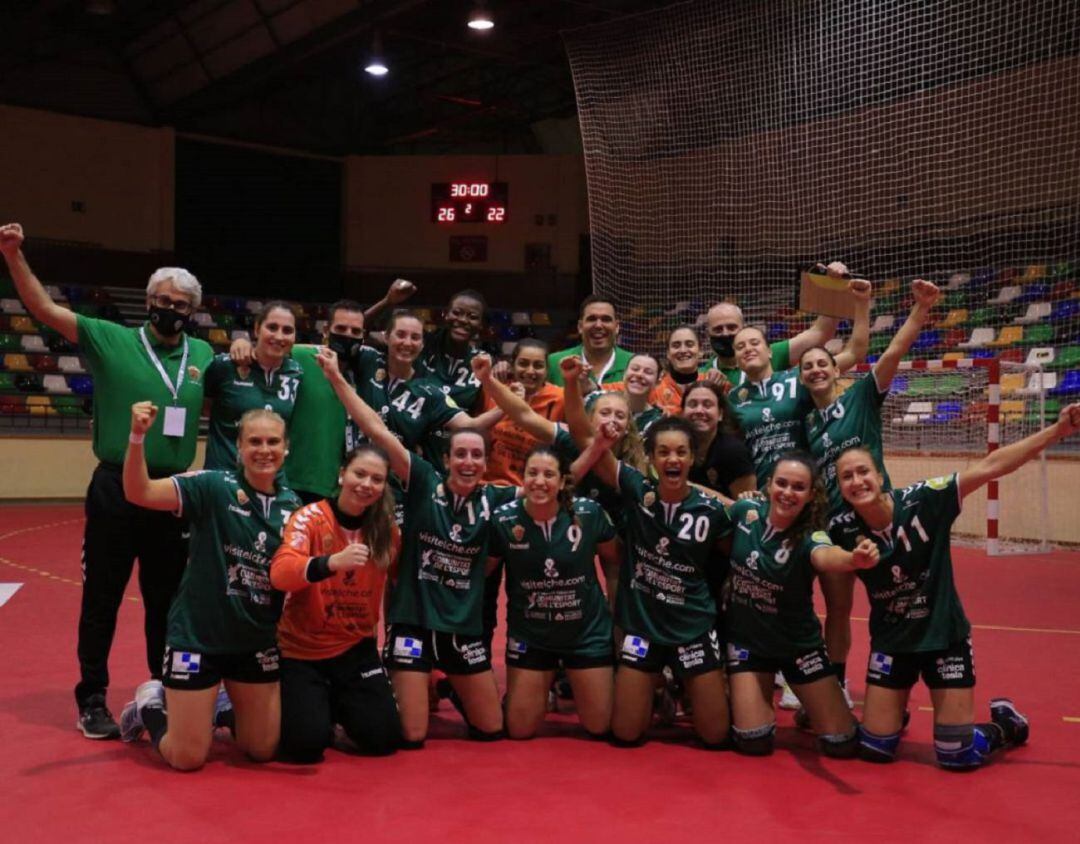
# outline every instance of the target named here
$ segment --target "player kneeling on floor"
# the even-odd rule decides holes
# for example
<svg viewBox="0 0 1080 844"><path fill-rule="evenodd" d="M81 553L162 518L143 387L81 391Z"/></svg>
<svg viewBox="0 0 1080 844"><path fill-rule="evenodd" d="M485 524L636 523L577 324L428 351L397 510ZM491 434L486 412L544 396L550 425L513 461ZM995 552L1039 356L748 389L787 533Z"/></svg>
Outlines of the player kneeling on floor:
<svg viewBox="0 0 1080 844"><path fill-rule="evenodd" d="M951 528L960 511L963 499L990 481L1015 471L1050 445L1080 430L1080 403L1062 409L1058 420L1040 432L993 452L957 474L922 481L901 489L884 492L881 470L868 450L856 446L841 453L836 463L839 486L847 507L831 521L830 534L839 546L852 549L870 539L879 549L880 560L874 567L858 571L870 599L871 650L860 740L862 758L872 761L892 761L896 753L910 690L920 675L930 690L934 711L934 733L938 764L953 770L969 770L981 766L995 749L1023 744L1028 738L1028 721L1007 698L991 700L989 722L975 724L974 673L969 624L955 587L951 559Z"/></svg>

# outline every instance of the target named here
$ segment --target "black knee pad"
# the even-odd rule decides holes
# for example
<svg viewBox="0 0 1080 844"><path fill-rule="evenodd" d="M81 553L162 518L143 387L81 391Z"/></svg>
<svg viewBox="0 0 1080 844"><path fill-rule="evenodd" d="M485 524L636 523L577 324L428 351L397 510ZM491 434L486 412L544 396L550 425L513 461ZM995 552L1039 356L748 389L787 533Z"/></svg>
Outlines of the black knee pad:
<svg viewBox="0 0 1080 844"><path fill-rule="evenodd" d="M895 760L897 749L901 738L899 732L887 735L879 735L870 732L860 725L858 729L858 756L864 761L878 763L888 763Z"/></svg>
<svg viewBox="0 0 1080 844"><path fill-rule="evenodd" d="M640 747L645 743L644 734L629 740L620 738L612 732L610 735L610 742L613 746L621 748L635 748Z"/></svg>
<svg viewBox="0 0 1080 844"><path fill-rule="evenodd" d="M423 749L425 745L425 739L415 740L408 740L403 738L400 742L399 749L404 750L418 750Z"/></svg>
<svg viewBox="0 0 1080 844"><path fill-rule="evenodd" d="M729 733L729 736L717 742L707 742L699 737L698 741L703 748L710 751L726 751L734 749L734 743Z"/></svg>
<svg viewBox="0 0 1080 844"><path fill-rule="evenodd" d="M772 755L774 749L775 723L772 723L753 728L743 729L732 727L731 734L735 751L743 755L760 756Z"/></svg>
<svg viewBox="0 0 1080 844"><path fill-rule="evenodd" d="M468 739L480 742L491 742L504 739L506 736L505 730L501 729L496 731L490 732L482 731L470 724L468 727Z"/></svg>
<svg viewBox="0 0 1080 844"><path fill-rule="evenodd" d="M818 737L819 748L823 754L831 758L852 758L856 756L859 750L859 740L857 731L853 729L850 733L840 734L824 734Z"/></svg>
<svg viewBox="0 0 1080 844"><path fill-rule="evenodd" d="M987 762L991 751L991 743L987 736L973 724L964 725L934 725L934 742L938 764L947 770L962 771L969 771L977 769Z"/></svg>

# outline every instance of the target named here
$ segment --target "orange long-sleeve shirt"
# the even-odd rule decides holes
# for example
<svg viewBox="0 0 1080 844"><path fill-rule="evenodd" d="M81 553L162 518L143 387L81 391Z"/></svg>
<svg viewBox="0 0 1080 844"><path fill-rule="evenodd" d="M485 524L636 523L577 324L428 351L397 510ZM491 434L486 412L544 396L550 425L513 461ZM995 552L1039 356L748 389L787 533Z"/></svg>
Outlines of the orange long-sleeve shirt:
<svg viewBox="0 0 1080 844"><path fill-rule="evenodd" d="M281 653L288 658L314 660L328 659L343 653L362 639L375 636L387 572L372 563L348 572L337 572L314 583L308 580L309 566L314 558L338 553L352 543L366 543L361 530L348 530L340 524L329 501L324 500L306 506L295 512L286 526L282 542L271 563L270 576L272 587L287 593L277 635ZM395 526L393 533L392 560L395 564L400 548L400 534Z"/></svg>
<svg viewBox="0 0 1080 844"><path fill-rule="evenodd" d="M509 419L502 419L491 430L491 444L484 480L490 483L517 486L521 485L526 455L540 442ZM541 386L529 400L530 407L539 415L554 422L562 421L564 413L564 389L548 383Z"/></svg>

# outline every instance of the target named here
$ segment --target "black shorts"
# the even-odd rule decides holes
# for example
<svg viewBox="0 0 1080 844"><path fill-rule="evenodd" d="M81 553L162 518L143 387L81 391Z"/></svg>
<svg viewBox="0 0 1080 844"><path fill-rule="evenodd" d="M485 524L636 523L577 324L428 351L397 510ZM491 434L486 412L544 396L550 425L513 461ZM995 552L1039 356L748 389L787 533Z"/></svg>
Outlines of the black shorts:
<svg viewBox="0 0 1080 844"><path fill-rule="evenodd" d="M713 629L690 641L676 645L654 644L644 637L628 633L624 635L619 650L618 659L620 666L650 673L660 673L666 665L679 677L691 677L722 668L720 641L717 632Z"/></svg>
<svg viewBox="0 0 1080 844"><path fill-rule="evenodd" d="M254 652L222 654L204 654L166 646L162 682L166 688L182 690L201 690L215 687L223 680L247 683L269 683L278 682L280 677L280 653L277 646Z"/></svg>
<svg viewBox="0 0 1080 844"><path fill-rule="evenodd" d="M491 661L482 636L467 636L437 631L413 625L393 624L388 628L383 655L383 661L388 671L411 671L429 673L436 667L449 675L470 675L492 670Z"/></svg>
<svg viewBox="0 0 1080 844"><path fill-rule="evenodd" d="M943 650L925 652L888 654L880 652L870 652L866 678L866 684L893 689L910 689L917 681L920 674L928 688L971 688L975 686L975 676L971 638L955 643Z"/></svg>
<svg viewBox="0 0 1080 844"><path fill-rule="evenodd" d="M533 646L520 639L508 636L505 656L507 667L540 671L553 671L559 668L570 669L582 669L604 667L614 666L614 657L610 645L605 649L592 648L580 650L549 650Z"/></svg>
<svg viewBox="0 0 1080 844"><path fill-rule="evenodd" d="M793 658L775 658L756 655L748 649L733 643L727 643L727 668L729 675L748 672L768 674L772 675L779 671L783 673L785 679L791 686L811 683L829 676L835 676L835 671L824 647L817 648L800 654Z"/></svg>

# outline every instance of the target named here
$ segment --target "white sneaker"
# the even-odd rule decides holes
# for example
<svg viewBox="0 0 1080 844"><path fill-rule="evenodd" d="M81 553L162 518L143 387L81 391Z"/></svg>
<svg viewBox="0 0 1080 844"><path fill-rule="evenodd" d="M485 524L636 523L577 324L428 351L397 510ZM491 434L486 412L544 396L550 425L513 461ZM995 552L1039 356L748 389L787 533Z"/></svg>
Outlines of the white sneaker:
<svg viewBox="0 0 1080 844"><path fill-rule="evenodd" d="M144 725L142 719L142 711L150 706L164 709L165 703L164 689L161 681L152 679L141 684L137 687L134 700L125 705L121 714L120 724L121 740L128 743L136 741L144 731Z"/></svg>
<svg viewBox="0 0 1080 844"><path fill-rule="evenodd" d="M854 703L848 692L847 681L845 680L841 685L842 693L845 701L850 711L854 709Z"/></svg>
<svg viewBox="0 0 1080 844"><path fill-rule="evenodd" d="M235 734L235 715L232 704L224 687L222 685L218 690L215 702L215 709L212 724L215 729L228 729Z"/></svg>
<svg viewBox="0 0 1080 844"><path fill-rule="evenodd" d="M782 693L778 705L781 709L790 710L797 710L802 704L786 680L783 680L781 685Z"/></svg>

